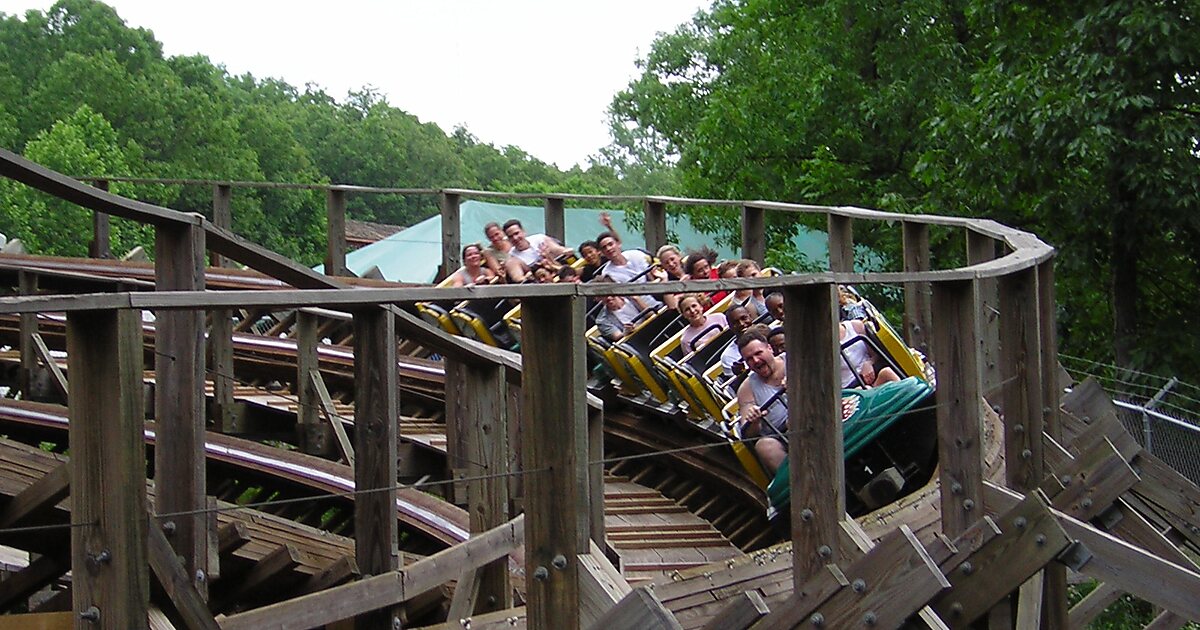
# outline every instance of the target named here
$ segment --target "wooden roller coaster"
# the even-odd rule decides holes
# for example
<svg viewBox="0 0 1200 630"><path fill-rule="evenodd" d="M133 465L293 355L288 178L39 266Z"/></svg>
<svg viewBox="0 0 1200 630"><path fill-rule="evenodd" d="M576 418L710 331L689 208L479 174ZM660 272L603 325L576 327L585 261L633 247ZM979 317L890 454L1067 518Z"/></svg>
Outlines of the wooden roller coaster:
<svg viewBox="0 0 1200 630"><path fill-rule="evenodd" d="M229 231L231 190L251 183L214 182L213 220L118 197L0 150L0 174L95 212L94 259L0 255L0 386L0 534L0 628L397 628L401 627L504 628L1082 627L1125 592L1150 602L1162 612L1151 626L1171 629L1200 619L1200 489L1147 453L1123 430L1099 387L1060 382L1054 333L1053 250L1033 236L990 221L778 203L645 198L643 204L647 246L665 243L667 206L720 205L741 208L744 256L762 262L766 213L817 213L829 219L830 272L800 275L628 285L524 285L430 288L345 277L344 196L383 190L327 185L330 234L326 277L246 241ZM679 348L648 352L587 343L585 302L598 296L776 288L784 295L791 404L787 410L790 502L772 505L780 517L769 523L762 474L728 427L723 395L685 367ZM875 453L843 461L843 396L834 376L837 370L837 285L903 284L905 343L926 352L937 389L922 411L928 433L882 433ZM520 301L519 354L455 334L417 305ZM903 230L904 271L853 272L854 221L881 222ZM157 230L154 264L106 260L108 215L148 223ZM499 196L479 191L387 189L390 193L438 195L443 215L443 268L459 265L458 209L461 198ZM968 266L931 270L930 230L965 233ZM594 197L507 195L544 201L548 233L562 238L564 204ZM1069 574L1100 582L1087 598L1068 609L1065 589ZM617 386L589 377L589 353L618 372ZM889 463L895 492L880 500L868 488ZM926 438L934 458L910 463L905 449ZM898 335L887 334L879 350L896 355Z"/></svg>

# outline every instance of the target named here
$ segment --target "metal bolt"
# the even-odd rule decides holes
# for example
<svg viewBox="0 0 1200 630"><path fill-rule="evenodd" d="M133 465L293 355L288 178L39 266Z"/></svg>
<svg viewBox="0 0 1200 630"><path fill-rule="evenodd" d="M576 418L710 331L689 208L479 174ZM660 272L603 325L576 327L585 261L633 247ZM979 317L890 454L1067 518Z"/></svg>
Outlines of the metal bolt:
<svg viewBox="0 0 1200 630"><path fill-rule="evenodd" d="M832 554L832 550L830 546L826 545L821 545L817 550L819 556L823 558L829 558Z"/></svg>
<svg viewBox="0 0 1200 630"><path fill-rule="evenodd" d="M964 511L970 511L974 509L975 505L974 501L970 499L963 500L963 507Z"/></svg>
<svg viewBox="0 0 1200 630"><path fill-rule="evenodd" d="M953 482L951 485L951 492L954 494L961 494L963 490L962 484L958 482Z"/></svg>
<svg viewBox="0 0 1200 630"><path fill-rule="evenodd" d="M403 625L402 621L398 616L394 616L392 620L392 630L402 630ZM468 622L468 628L469 626L469 620Z"/></svg>
<svg viewBox="0 0 1200 630"><path fill-rule="evenodd" d="M968 561L964 561L960 567L960 571L965 575L971 575L974 570L972 563Z"/></svg>
<svg viewBox="0 0 1200 630"><path fill-rule="evenodd" d="M1047 540L1046 536L1042 534L1038 534L1035 538L1035 543L1039 546L1043 546Z"/></svg>
<svg viewBox="0 0 1200 630"><path fill-rule="evenodd" d="M1014 526L1020 529L1024 529L1027 525L1027 519L1022 516L1018 517L1014 520Z"/></svg>
<svg viewBox="0 0 1200 630"><path fill-rule="evenodd" d="M538 566L535 570L533 574L534 579L541 581L547 580L549 576L549 572L547 568L543 566Z"/></svg>
<svg viewBox="0 0 1200 630"><path fill-rule="evenodd" d="M876 614L872 611L869 611L863 615L863 623L868 626L873 626L877 623L878 619Z"/></svg>
<svg viewBox="0 0 1200 630"><path fill-rule="evenodd" d="M1072 480L1070 475L1065 475L1065 474L1060 477L1059 481L1064 487L1070 485Z"/></svg>
<svg viewBox="0 0 1200 630"><path fill-rule="evenodd" d="M1032 456L1032 451L1029 449L1023 449L1020 455L1021 459L1026 460L1030 460Z"/></svg>
<svg viewBox="0 0 1200 630"><path fill-rule="evenodd" d="M998 405L992 405L992 411L998 414L1001 412L1001 407Z"/></svg>
<svg viewBox="0 0 1200 630"><path fill-rule="evenodd" d="M950 609L952 616L961 617L963 614L964 609L962 604L959 602L955 602L951 605Z"/></svg>
<svg viewBox="0 0 1200 630"><path fill-rule="evenodd" d="M201 569L197 569L195 572L194 578L196 582L203 583L206 581L206 573Z"/></svg>
<svg viewBox="0 0 1200 630"><path fill-rule="evenodd" d="M854 591L858 593L864 592L866 588L865 580L858 578L852 582L851 586Z"/></svg>
<svg viewBox="0 0 1200 630"><path fill-rule="evenodd" d="M814 515L811 509L806 508L801 511L800 516L801 520L806 522L811 521Z"/></svg>
<svg viewBox="0 0 1200 630"><path fill-rule="evenodd" d="M169 537L175 533L176 529L176 523L173 521L167 521L162 523L161 527L164 533Z"/></svg>
<svg viewBox="0 0 1200 630"><path fill-rule="evenodd" d="M552 566L557 569L561 570L566 568L567 564L567 560L564 555L558 553L552 560Z"/></svg>
<svg viewBox="0 0 1200 630"><path fill-rule="evenodd" d="M822 627L825 622L824 616L820 613L814 613L810 618L811 624L816 627Z"/></svg>
<svg viewBox="0 0 1200 630"><path fill-rule="evenodd" d="M1022 434L1025 432L1025 428L1023 424L1016 424L1013 428L1014 433L1018 434Z"/></svg>
<svg viewBox="0 0 1200 630"><path fill-rule="evenodd" d="M79 613L80 619L91 623L97 623L100 621L101 615L99 608L94 605Z"/></svg>
<svg viewBox="0 0 1200 630"><path fill-rule="evenodd" d="M1085 424L1089 424L1091 423L1091 419L1089 415L1083 415L1082 420Z"/></svg>
<svg viewBox="0 0 1200 630"><path fill-rule="evenodd" d="M1093 500L1089 497L1090 498L1084 498L1081 502L1081 506L1085 509L1091 508L1093 504Z"/></svg>
<svg viewBox="0 0 1200 630"><path fill-rule="evenodd" d="M110 562L112 558L110 551L105 549L96 554L91 556L91 559L98 564L106 564Z"/></svg>

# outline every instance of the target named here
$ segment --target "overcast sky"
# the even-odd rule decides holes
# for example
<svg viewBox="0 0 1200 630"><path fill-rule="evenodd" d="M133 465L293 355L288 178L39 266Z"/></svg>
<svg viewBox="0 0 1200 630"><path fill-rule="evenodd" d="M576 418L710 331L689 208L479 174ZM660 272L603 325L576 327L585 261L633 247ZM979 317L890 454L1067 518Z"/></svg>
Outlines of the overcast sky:
<svg viewBox="0 0 1200 630"><path fill-rule="evenodd" d="M610 141L604 113L613 95L636 75L635 60L648 52L657 32L671 32L712 0L349 0L208 0L202 3L171 0L108 0L129 26L152 29L167 55L203 54L235 75L248 72L259 78L276 77L302 89L307 82L316 84L341 101L349 90L373 85L394 106L439 125L447 132L460 123L485 142L517 145L537 157L565 168L580 163ZM21 15L28 9L47 10L54 2L47 0L0 0L0 12Z"/></svg>

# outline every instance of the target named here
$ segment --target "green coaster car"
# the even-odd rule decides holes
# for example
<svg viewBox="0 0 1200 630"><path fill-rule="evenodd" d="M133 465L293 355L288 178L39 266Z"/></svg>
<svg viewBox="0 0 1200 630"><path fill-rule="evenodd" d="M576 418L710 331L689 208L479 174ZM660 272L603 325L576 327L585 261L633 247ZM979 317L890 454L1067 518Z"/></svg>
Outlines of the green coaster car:
<svg viewBox="0 0 1200 630"><path fill-rule="evenodd" d="M914 376L867 390L850 389L842 390L842 408L847 511L856 516L880 507L924 484L931 476L936 465L936 419L932 403L934 389L926 382ZM790 500L789 465L785 460L768 486L768 516L773 522L786 521Z"/></svg>

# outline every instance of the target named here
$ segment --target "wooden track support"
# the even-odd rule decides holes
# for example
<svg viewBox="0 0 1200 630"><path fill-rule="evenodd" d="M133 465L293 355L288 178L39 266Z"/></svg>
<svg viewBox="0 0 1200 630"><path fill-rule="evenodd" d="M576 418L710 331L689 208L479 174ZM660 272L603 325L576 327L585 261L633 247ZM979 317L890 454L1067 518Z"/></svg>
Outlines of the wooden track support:
<svg viewBox="0 0 1200 630"><path fill-rule="evenodd" d="M209 376L213 386L212 419L216 430L225 433L238 433L243 430L236 409L233 393L235 384L233 342L233 311L229 309L216 309L209 313L210 325L207 343ZM232 229L232 187L227 184L215 184L213 188L212 216L214 225L227 229ZM212 253L209 259L211 266L221 268L231 267L233 263L220 254Z"/></svg>
<svg viewBox="0 0 1200 630"><path fill-rule="evenodd" d="M71 528L72 597L74 613L98 620L97 627L120 629L146 628L149 593L146 542L146 516L145 453L143 442L142 350L140 322L136 311L71 312L67 317L67 338L71 387L69 408L71 455L71 519L81 525Z"/></svg>
<svg viewBox="0 0 1200 630"><path fill-rule="evenodd" d="M997 282L994 278L984 278L977 281L980 334L977 341L980 351L982 391L990 398L994 396L993 392L1001 383L999 360L1000 345L999 336L1001 327ZM997 255L996 247L997 243L991 236L968 228L966 234L967 261L969 265L981 264L994 260Z"/></svg>
<svg viewBox="0 0 1200 630"><path fill-rule="evenodd" d="M471 532L476 533L485 532L508 521L509 496L507 475L509 468L508 416L505 401L505 376L500 366L464 366L462 368L464 378L462 403L467 429L464 436L466 444L465 454L467 477L471 479L467 484L467 498ZM476 604L463 612L463 616L512 608L512 586L506 557L478 569L478 596Z"/></svg>
<svg viewBox="0 0 1200 630"><path fill-rule="evenodd" d="M903 326L905 338L910 346L925 354L929 354L929 341L932 330L931 291L930 283L925 281L904 282L905 303L904 322ZM919 272L929 270L931 265L930 255L929 228L927 224L904 220L903 228L904 270L908 272Z"/></svg>
<svg viewBox="0 0 1200 630"><path fill-rule="evenodd" d="M1000 371L1004 417L1004 437L1006 482L1008 486L1023 492L1037 487L1044 475L1042 444L1043 424L1041 387L1042 383L1040 340L1040 331L1038 326L1037 277L1036 270L1024 270L1002 278L998 286L1001 313L1000 332Z"/></svg>
<svg viewBox="0 0 1200 630"><path fill-rule="evenodd" d="M655 252L667 243L666 212L666 203L662 201L647 200L643 203L645 244L648 251Z"/></svg>
<svg viewBox="0 0 1200 630"><path fill-rule="evenodd" d="M398 419L397 355L394 318L388 310L375 308L354 312L355 430L355 489L359 492L354 505L356 560L363 575L380 575L399 568L398 523L396 516ZM377 610L356 619L357 628L389 628L399 621L398 611Z"/></svg>
<svg viewBox="0 0 1200 630"><path fill-rule="evenodd" d="M27 399L31 398L31 387L35 376L37 357L33 339L38 332L37 313L22 313L19 317L20 361L19 386L22 398ZM35 273L28 271L20 271L18 275L19 291L20 295L27 296L37 295L38 290L38 277Z"/></svg>
<svg viewBox="0 0 1200 630"><path fill-rule="evenodd" d="M349 276L346 264L346 193L343 189L327 189L326 202L327 224L327 247L324 270L326 275L333 276Z"/></svg>
<svg viewBox="0 0 1200 630"><path fill-rule="evenodd" d="M765 209L747 204L743 204L741 208L742 220L742 257L758 262L760 266L765 265L766 242L765 233Z"/></svg>
<svg viewBox="0 0 1200 630"><path fill-rule="evenodd" d="M441 259L442 263L441 276L447 276L452 273L462 264L461 255L461 240L460 211L461 197L458 193L442 192L440 198L441 227L442 231L441 238L442 252Z"/></svg>
<svg viewBox="0 0 1200 630"><path fill-rule="evenodd" d="M565 219L564 198L550 196L545 198L544 203L544 233L560 241L565 243L566 238L565 233Z"/></svg>
<svg viewBox="0 0 1200 630"><path fill-rule="evenodd" d="M828 217L828 235L829 269L836 272L852 272L854 267L853 219L847 216L830 213Z"/></svg>

